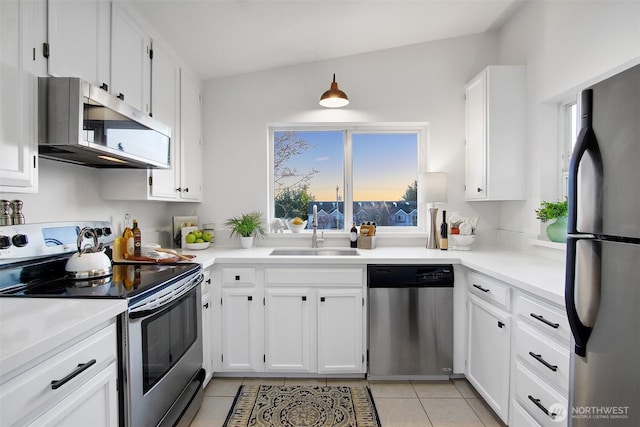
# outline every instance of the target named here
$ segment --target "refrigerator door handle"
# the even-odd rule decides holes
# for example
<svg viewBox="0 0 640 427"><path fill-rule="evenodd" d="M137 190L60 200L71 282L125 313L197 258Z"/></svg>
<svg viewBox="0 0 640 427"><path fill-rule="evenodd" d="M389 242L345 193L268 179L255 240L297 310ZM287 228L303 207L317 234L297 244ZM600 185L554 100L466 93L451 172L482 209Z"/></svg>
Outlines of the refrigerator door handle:
<svg viewBox="0 0 640 427"><path fill-rule="evenodd" d="M565 281L565 304L569 323L573 336L575 345L574 353L582 357L586 356L586 348L596 317L600 301L601 242L596 237L588 236L581 237L575 236L569 236L567 240L567 261Z"/></svg>
<svg viewBox="0 0 640 427"><path fill-rule="evenodd" d="M603 162L595 133L592 126L593 100L593 91L589 89L581 92L581 126L571 158L569 165L568 178L568 217L567 230L568 234L577 233L602 233Z"/></svg>

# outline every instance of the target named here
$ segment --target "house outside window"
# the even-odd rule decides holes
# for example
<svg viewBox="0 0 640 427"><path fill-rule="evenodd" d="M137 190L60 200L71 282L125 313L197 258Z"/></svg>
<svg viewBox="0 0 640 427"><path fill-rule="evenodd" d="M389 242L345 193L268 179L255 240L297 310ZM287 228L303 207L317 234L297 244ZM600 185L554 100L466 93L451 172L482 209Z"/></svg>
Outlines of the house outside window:
<svg viewBox="0 0 640 427"><path fill-rule="evenodd" d="M425 172L427 127L423 122L419 124L354 126L316 125L275 125L270 127L270 183L270 218L308 218L307 229L312 227L313 205L317 208L318 228L322 230L349 230L352 224L374 223L382 230L405 231L424 231L420 223L420 202L417 187L418 175Z"/></svg>

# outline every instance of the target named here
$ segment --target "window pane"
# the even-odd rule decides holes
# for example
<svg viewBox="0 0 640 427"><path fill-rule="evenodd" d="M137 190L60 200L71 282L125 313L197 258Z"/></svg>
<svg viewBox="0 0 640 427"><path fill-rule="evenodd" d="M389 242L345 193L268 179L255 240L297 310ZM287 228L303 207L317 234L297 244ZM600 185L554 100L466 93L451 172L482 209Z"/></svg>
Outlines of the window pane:
<svg viewBox="0 0 640 427"><path fill-rule="evenodd" d="M318 206L318 229L343 229L344 219L343 201L344 197L343 181L343 147L344 131L275 131L274 139L274 218L296 218L308 219L307 228L311 228L312 208L314 204Z"/></svg>
<svg viewBox="0 0 640 427"><path fill-rule="evenodd" d="M380 226L417 226L418 215L417 211L418 137L417 133L359 133L352 136L353 152L353 207L354 221L358 224L371 221Z"/></svg>

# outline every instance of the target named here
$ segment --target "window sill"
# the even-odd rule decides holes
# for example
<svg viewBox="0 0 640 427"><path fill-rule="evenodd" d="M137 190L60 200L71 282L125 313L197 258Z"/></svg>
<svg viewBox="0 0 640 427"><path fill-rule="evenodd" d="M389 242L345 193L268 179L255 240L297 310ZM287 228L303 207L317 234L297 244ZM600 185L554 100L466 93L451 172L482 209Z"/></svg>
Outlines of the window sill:
<svg viewBox="0 0 640 427"><path fill-rule="evenodd" d="M558 243L545 240L534 239L530 239L529 242L531 245L555 249L565 251L566 249L566 243Z"/></svg>

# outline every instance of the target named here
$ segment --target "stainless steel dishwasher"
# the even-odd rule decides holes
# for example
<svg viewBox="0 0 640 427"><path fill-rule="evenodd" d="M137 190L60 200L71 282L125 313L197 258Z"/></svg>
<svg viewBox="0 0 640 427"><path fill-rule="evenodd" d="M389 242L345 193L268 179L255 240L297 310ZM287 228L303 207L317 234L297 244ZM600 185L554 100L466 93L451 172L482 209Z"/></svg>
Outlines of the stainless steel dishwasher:
<svg viewBox="0 0 640 427"><path fill-rule="evenodd" d="M368 315L369 323L368 346L368 374L371 379L394 379L409 378L440 379L449 378L453 369L453 296L454 274L452 265L368 265Z"/></svg>

